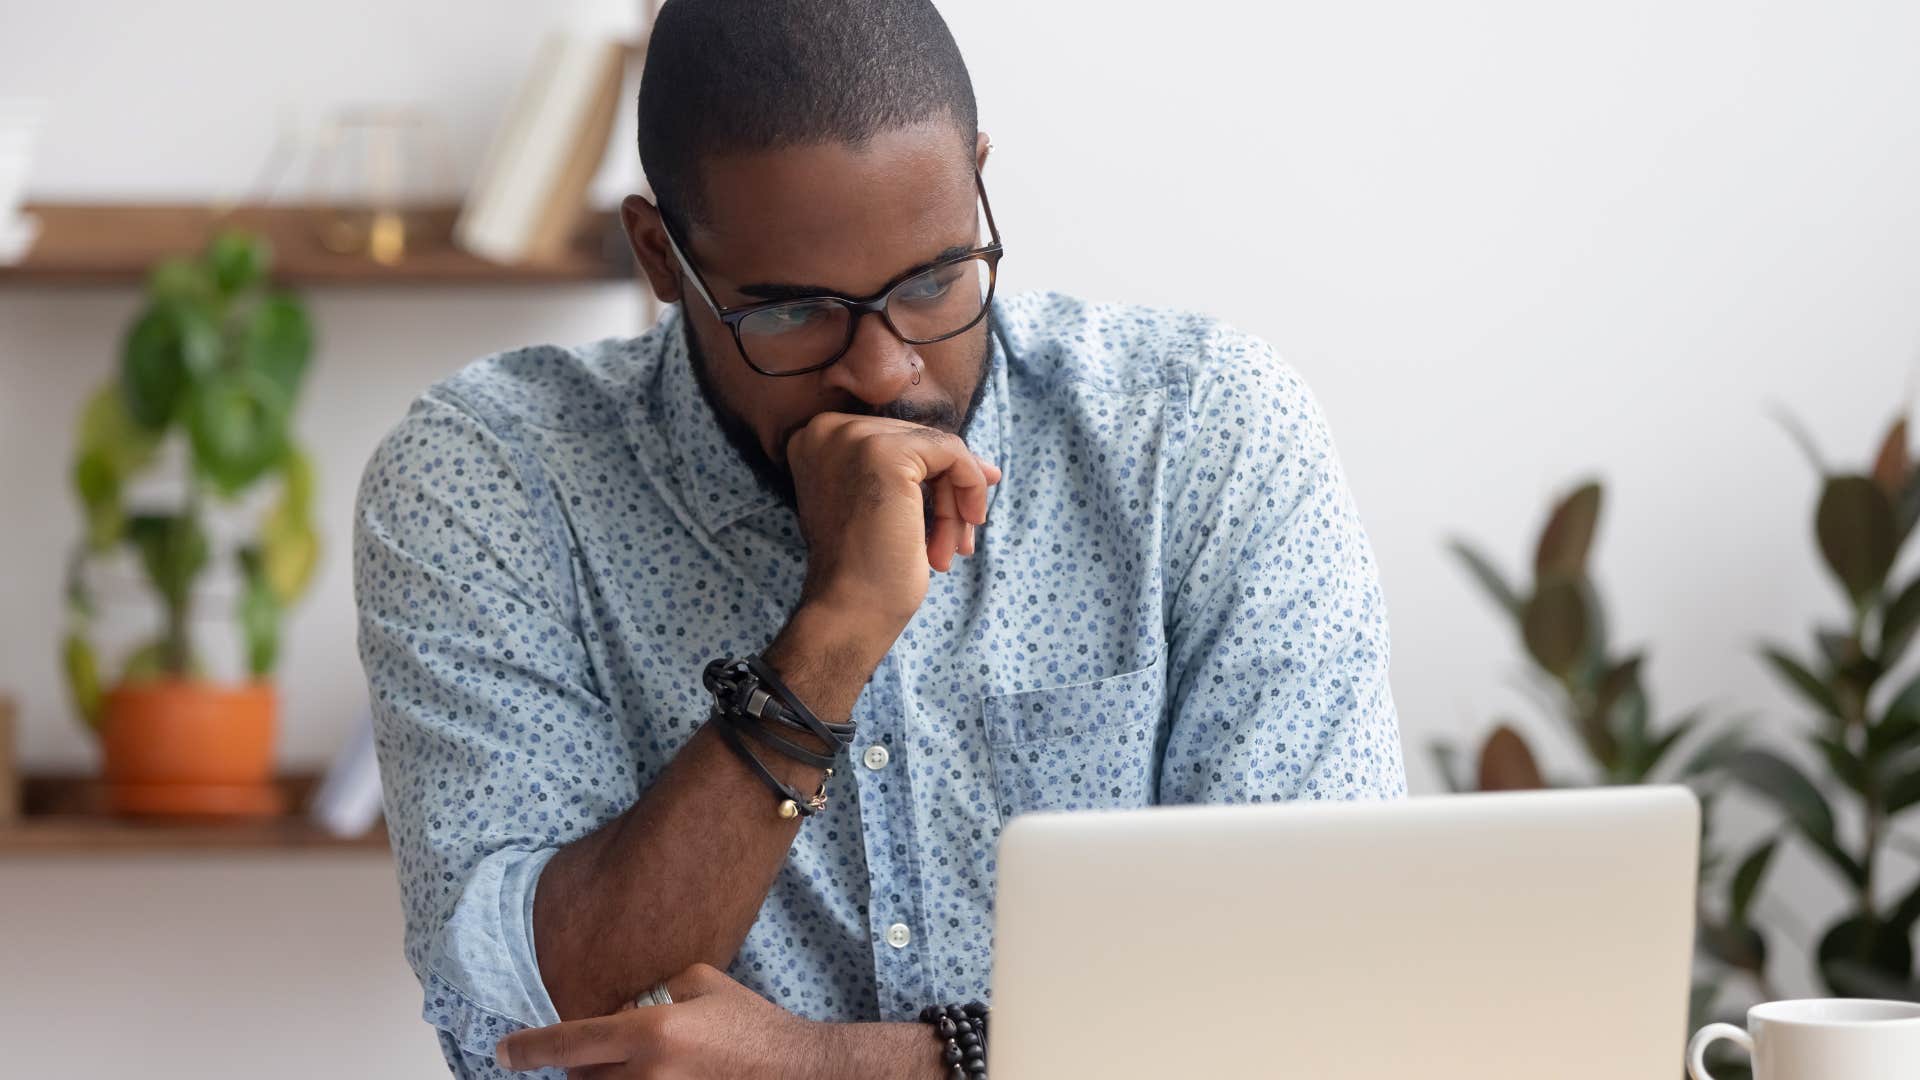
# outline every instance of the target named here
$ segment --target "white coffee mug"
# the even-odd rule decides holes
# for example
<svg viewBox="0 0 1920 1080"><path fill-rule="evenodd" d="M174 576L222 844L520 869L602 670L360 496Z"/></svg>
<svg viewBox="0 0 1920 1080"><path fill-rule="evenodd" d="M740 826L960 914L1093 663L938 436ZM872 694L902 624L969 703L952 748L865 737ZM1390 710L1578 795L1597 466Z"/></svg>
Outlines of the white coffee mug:
<svg viewBox="0 0 1920 1080"><path fill-rule="evenodd" d="M1703 1064L1704 1051L1714 1040L1724 1038L1743 1046L1752 1057L1755 1080L1920 1080L1920 1003L1856 999L1807 999L1770 1002L1752 1007L1747 1013L1747 1029L1724 1023L1709 1024L1695 1034L1688 1048L1688 1070L1693 1080L1713 1080Z"/></svg>

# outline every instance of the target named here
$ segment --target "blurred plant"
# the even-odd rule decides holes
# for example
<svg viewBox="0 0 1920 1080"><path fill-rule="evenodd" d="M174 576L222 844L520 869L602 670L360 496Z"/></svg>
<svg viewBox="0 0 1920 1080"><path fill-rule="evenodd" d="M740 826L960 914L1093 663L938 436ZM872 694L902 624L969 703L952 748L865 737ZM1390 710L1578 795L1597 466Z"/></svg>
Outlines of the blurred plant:
<svg viewBox="0 0 1920 1080"><path fill-rule="evenodd" d="M1920 676L1885 694L1880 688L1920 629L1920 576L1896 589L1890 579L1920 516L1920 473L1910 457L1906 417L1893 422L1868 473L1839 473L1825 467L1810 440L1788 420L1788 426L1824 478L1814 522L1819 549L1849 602L1846 624L1815 627L1813 663L1771 644L1761 648L1765 661L1816 714L1815 727L1805 738L1828 772L1818 784L1787 758L1756 747L1735 755L1727 767L1745 786L1777 804L1800 837L1842 879L1851 896L1849 912L1824 931L1813 954L1826 988L1837 995L1920 1000L1920 979L1915 973L1913 932L1920 919L1920 878L1891 888L1885 861L1896 817L1920 804ZM1850 804L1859 828L1844 836L1829 794Z"/></svg>
<svg viewBox="0 0 1920 1080"><path fill-rule="evenodd" d="M1580 775L1550 782L1525 738L1511 721L1501 718L1478 750L1472 775L1465 773L1460 749L1444 742L1432 746L1441 773L1450 789L1491 791L1570 786L1687 782L1701 795L1703 814L1699 947L1720 976L1735 972L1750 979L1762 997L1774 996L1766 979L1766 943L1750 924L1750 908L1770 858L1770 848L1747 857L1728 881L1718 914L1704 903L1710 883L1719 879L1720 862L1708 844L1706 827L1721 779L1718 769L1736 750L1741 733L1730 725L1714 732L1705 709L1695 709L1661 725L1652 721L1653 707L1640 679L1645 652L1611 653L1603 604L1587 569L1602 505L1602 486L1587 481L1554 506L1536 545L1531 583L1523 594L1477 549L1457 538L1449 545L1477 581L1514 622L1532 667L1526 684L1580 750ZM1724 978L1696 982L1692 1005L1696 1021L1709 1016L1723 988ZM1692 751L1682 758L1675 750L1686 742Z"/></svg>
<svg viewBox="0 0 1920 1080"><path fill-rule="evenodd" d="M261 238L229 230L215 237L200 256L163 261L148 276L148 302L124 338L119 373L89 399L80 416L72 478L85 512L86 536L75 548L67 573L68 625L63 647L65 673L78 710L90 725L98 725L102 693L100 662L87 633L96 606L84 573L89 560L131 545L165 611L162 633L126 658L120 679L200 674L189 631L194 583L210 564L210 544L202 513L207 496L233 501L270 475L282 479L280 494L251 539L236 550L242 582L237 608L251 674L262 677L275 666L282 610L305 589L317 559L318 546L311 519L312 469L290 438L289 421L311 350L311 327L304 306L292 294L268 288L269 248ZM162 441L175 431L184 439L187 464L183 498L169 513L129 512L122 498L132 477L153 465Z"/></svg>

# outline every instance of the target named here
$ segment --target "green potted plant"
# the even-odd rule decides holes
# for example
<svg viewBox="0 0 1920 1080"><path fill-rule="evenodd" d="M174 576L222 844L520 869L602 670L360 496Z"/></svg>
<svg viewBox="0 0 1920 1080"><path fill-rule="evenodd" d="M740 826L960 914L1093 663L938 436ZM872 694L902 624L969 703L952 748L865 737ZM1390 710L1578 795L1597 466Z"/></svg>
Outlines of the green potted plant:
<svg viewBox="0 0 1920 1080"><path fill-rule="evenodd" d="M1554 505L1536 543L1530 580L1516 586L1484 555L1464 540L1453 540L1449 547L1512 623L1529 663L1525 687L1551 716L1580 761L1577 773L1550 779L1516 724L1501 718L1472 754L1444 741L1432 747L1443 781L1454 791L1495 791L1570 786L1686 782L1701 795L1706 823L1722 781L1720 767L1737 749L1742 734L1736 725L1722 725L1719 731L1701 708L1661 724L1653 722L1654 709L1640 678L1645 652L1614 653L1609 642L1603 600L1587 568L1603 505L1601 484L1583 482ZM1765 942L1751 926L1750 908L1771 857L1771 844L1747 856L1729 878L1703 835L1698 945L1703 959L1691 1002L1695 1025L1713 1017L1732 981L1742 981L1763 999L1776 996L1768 980ZM1724 878L1723 892L1705 888Z"/></svg>
<svg viewBox="0 0 1920 1080"><path fill-rule="evenodd" d="M1920 521L1920 472L1910 455L1906 418L1893 422L1870 469L1856 473L1828 468L1806 435L1789 425L1824 480L1814 518L1815 538L1826 565L1844 595L1843 623L1814 627L1812 653L1798 655L1781 645L1763 645L1762 658L1811 713L1804 744L1826 774L1818 780L1788 756L1753 747L1733 757L1728 767L1746 787L1778 806L1799 841L1837 876L1848 898L1848 909L1824 930L1813 950L1815 965L1828 990L1836 995L1920 1000L1920 970L1915 967L1914 932L1920 924L1920 875L1902 874L1891 855L1899 821L1920 818L1920 676L1902 681L1891 677L1920 630L1920 575L1901 584L1893 580L1902 553ZM1836 804L1850 806L1851 813L1836 813Z"/></svg>
<svg viewBox="0 0 1920 1080"><path fill-rule="evenodd" d="M309 319L299 299L268 284L270 249L262 239L238 231L219 233L198 257L165 260L149 276L146 304L125 335L118 372L87 401L79 420L72 477L85 517L85 536L76 545L67 572L68 618L62 660L76 709L101 739L110 806L122 813L261 815L283 810L271 773L276 704L269 677L278 657L282 612L307 586L319 552L312 520L313 477L310 462L293 441L289 425L313 344ZM94 564L131 549L164 615L159 633L124 658L109 681L89 633L97 607L89 571ZM236 560L240 584L234 613L245 645L247 680L228 685L206 678L191 635L196 583L220 557ZM131 482L155 468L167 440L179 440L184 464L176 497L163 506L133 504ZM223 552L209 529L210 516L245 514L247 495L272 482L279 490L249 534Z"/></svg>

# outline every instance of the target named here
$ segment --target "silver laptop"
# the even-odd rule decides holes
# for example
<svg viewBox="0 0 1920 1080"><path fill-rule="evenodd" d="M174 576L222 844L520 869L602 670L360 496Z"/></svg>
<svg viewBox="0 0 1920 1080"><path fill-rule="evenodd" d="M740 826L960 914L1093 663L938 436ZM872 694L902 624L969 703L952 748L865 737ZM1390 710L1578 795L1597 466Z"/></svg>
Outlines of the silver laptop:
<svg viewBox="0 0 1920 1080"><path fill-rule="evenodd" d="M1307 1080L1660 1080L1680 1074L1689 986L1699 825L1699 804L1685 787L1428 797L1396 803L1188 807L1100 813L1027 815L1009 823L1000 845L988 1072L996 1080L1273 1077Z"/></svg>

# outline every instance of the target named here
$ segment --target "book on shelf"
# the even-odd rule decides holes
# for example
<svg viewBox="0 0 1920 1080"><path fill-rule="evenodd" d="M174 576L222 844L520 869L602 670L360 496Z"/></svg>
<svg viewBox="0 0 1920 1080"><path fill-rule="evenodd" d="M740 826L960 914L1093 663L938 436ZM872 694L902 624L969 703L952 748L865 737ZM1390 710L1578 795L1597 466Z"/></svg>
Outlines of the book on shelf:
<svg viewBox="0 0 1920 1080"><path fill-rule="evenodd" d="M602 34L556 32L543 41L527 76L489 146L454 228L455 241L465 250L498 263L514 263L549 260L565 252L586 206L587 192L608 144L634 48L629 42Z"/></svg>

